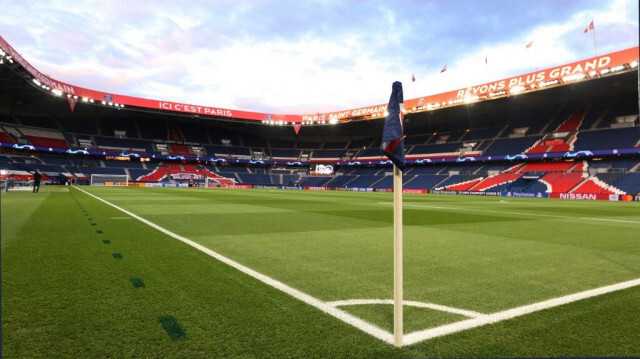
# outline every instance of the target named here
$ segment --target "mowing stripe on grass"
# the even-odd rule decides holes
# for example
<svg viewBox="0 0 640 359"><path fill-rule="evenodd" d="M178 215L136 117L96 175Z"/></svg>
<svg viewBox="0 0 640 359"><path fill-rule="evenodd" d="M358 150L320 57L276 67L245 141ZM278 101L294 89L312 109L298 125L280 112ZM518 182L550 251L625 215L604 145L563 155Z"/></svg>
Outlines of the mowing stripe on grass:
<svg viewBox="0 0 640 359"><path fill-rule="evenodd" d="M624 220L602 218L582 217L578 217L555 215L520 212L503 211L480 209L454 207L414 204L408 203L404 203L404 206L432 209L439 209L455 211L470 211L486 213L492 213L504 215L513 215L530 216L541 217L576 220L576 219L590 221L598 221L618 223L636 224L640 224L640 221ZM393 205L393 202L378 202L378 204L389 205Z"/></svg>
<svg viewBox="0 0 640 359"><path fill-rule="evenodd" d="M404 336L404 341L405 345L411 345L426 340L457 332L495 323L539 311L567 304L581 300L605 294L630 288L640 285L640 278L611 285L585 291L536 303L514 308L499 312L453 323L421 331L410 333Z"/></svg>
<svg viewBox="0 0 640 359"><path fill-rule="evenodd" d="M245 266L222 255L202 245L168 230L139 216L105 200L81 189L74 186L74 188L126 214L151 227L198 250L258 280L322 311L379 339L390 344L394 343L392 334L383 329L332 306L316 298Z"/></svg>
<svg viewBox="0 0 640 359"><path fill-rule="evenodd" d="M330 304L336 302L324 302L307 294L230 259L200 244L183 237L92 194L74 186L74 188L134 218L143 223L208 255L266 284L283 292L371 335L389 344L394 344L392 333L337 308ZM484 315L479 312L477 317L425 330L415 332L404 335L404 345L409 345L430 339L510 319L527 314L547 309L585 299L633 287L640 286L640 278L564 296L503 311ZM574 217L569 217L546 215L541 216L575 219ZM464 209L443 207L439 209L460 210ZM509 214L514 212L491 211L503 214ZM535 214L521 213L525 215L537 215ZM379 204L388 204L383 201ZM413 205L423 207L430 207L428 206ZM438 208L436 205L431 208Z"/></svg>
<svg viewBox="0 0 640 359"><path fill-rule="evenodd" d="M140 288L145 287L145 283L139 278L131 278L130 281L132 284L134 288Z"/></svg>
<svg viewBox="0 0 640 359"><path fill-rule="evenodd" d="M171 339L175 340L186 339L186 334L177 322L175 318L171 316L162 316L157 319Z"/></svg>

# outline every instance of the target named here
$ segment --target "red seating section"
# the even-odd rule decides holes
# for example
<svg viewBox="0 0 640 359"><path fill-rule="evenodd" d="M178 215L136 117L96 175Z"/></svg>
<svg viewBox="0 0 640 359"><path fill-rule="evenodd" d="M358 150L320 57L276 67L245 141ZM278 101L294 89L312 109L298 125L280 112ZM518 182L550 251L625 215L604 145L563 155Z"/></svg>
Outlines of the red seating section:
<svg viewBox="0 0 640 359"><path fill-rule="evenodd" d="M481 181L475 185L469 188L470 191L483 191L491 187L506 183L515 181L516 179L520 178L521 174L507 173L503 173L501 174L493 175Z"/></svg>
<svg viewBox="0 0 640 359"><path fill-rule="evenodd" d="M586 113L589 106L587 103L580 108L568 119L557 128L555 132L564 132L577 131L579 128Z"/></svg>
<svg viewBox="0 0 640 359"><path fill-rule="evenodd" d="M9 135L4 132L0 132L0 142L11 143L15 143L15 142Z"/></svg>
<svg viewBox="0 0 640 359"><path fill-rule="evenodd" d="M473 186L477 184L483 180L483 178L480 178L462 183L457 184L446 187L446 190L455 191L466 191L470 190Z"/></svg>
<svg viewBox="0 0 640 359"><path fill-rule="evenodd" d="M592 179L590 179L578 187L574 190L573 191L574 193L591 194L613 194L614 192L602 187Z"/></svg>
<svg viewBox="0 0 640 359"><path fill-rule="evenodd" d="M532 172L565 172L569 170L576 162L550 162L548 163L530 163L524 166L524 168L520 171L521 173Z"/></svg>
<svg viewBox="0 0 640 359"><path fill-rule="evenodd" d="M169 163L168 166L171 171L181 171L182 169L182 168L181 164L177 163Z"/></svg>
<svg viewBox="0 0 640 359"><path fill-rule="evenodd" d="M173 155L192 155L192 153L187 145L172 144L168 146L171 148L170 149L170 153Z"/></svg>
<svg viewBox="0 0 640 359"><path fill-rule="evenodd" d="M235 184L235 180L221 176L203 167L197 169L197 165L191 164L186 164L182 165L178 163L170 163L168 164L161 164L152 172L137 179L139 181L156 182L160 181L164 177L173 174L191 174L205 176L219 183L226 184Z"/></svg>
<svg viewBox="0 0 640 359"><path fill-rule="evenodd" d="M69 148L69 145L66 140L62 139L50 138L26 135L25 137L35 146L47 147L56 148Z"/></svg>
<svg viewBox="0 0 640 359"><path fill-rule="evenodd" d="M555 192L564 193L568 192L586 178L587 174L577 173L570 173L566 174L562 173L548 173L539 180L548 183L551 187L551 192Z"/></svg>

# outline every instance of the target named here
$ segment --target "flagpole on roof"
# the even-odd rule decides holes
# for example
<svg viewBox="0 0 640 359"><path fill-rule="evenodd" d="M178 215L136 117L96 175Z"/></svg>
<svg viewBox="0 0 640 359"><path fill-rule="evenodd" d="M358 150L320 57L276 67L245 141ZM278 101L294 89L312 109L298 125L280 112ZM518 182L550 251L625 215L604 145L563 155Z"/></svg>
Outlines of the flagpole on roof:
<svg viewBox="0 0 640 359"><path fill-rule="evenodd" d="M594 46L595 56L597 56L597 44L596 37L595 26L592 18L591 24L591 28L593 31Z"/></svg>

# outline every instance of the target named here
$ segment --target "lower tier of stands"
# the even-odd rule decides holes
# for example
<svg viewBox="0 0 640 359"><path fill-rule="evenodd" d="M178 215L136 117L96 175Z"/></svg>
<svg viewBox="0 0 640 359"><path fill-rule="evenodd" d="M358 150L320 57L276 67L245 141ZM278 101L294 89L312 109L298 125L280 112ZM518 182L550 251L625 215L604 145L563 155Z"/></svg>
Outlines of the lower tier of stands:
<svg viewBox="0 0 640 359"><path fill-rule="evenodd" d="M210 183L325 187L378 188L393 188L391 172L388 168L379 167L341 168L334 175L314 176L308 174L306 168L293 168L279 169L264 167L238 166L221 166L212 164L135 162L107 160L80 160L65 156L44 155L40 157L0 155L0 167L5 178L11 174L29 177L37 168L48 177L53 179L82 181L91 178L91 174L114 175L127 175L130 181L159 182L203 181L208 178ZM403 183L404 188L434 190L495 192L500 191L532 193L640 194L640 172L636 172L640 166L640 158L627 158L596 161L573 161L508 164L427 165L416 167L408 167L404 174Z"/></svg>

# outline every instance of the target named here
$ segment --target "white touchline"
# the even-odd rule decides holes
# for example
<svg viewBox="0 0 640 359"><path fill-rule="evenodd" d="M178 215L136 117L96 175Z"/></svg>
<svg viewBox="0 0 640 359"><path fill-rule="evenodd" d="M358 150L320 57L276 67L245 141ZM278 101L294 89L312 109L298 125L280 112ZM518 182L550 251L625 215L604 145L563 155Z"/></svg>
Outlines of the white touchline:
<svg viewBox="0 0 640 359"><path fill-rule="evenodd" d="M204 246L172 232L135 214L79 188L73 187L80 191L124 213L167 235L184 243L260 281L318 309L379 339L393 345L393 335L389 332L368 322L354 316L330 305L322 301L272 278L249 268L222 255Z"/></svg>
<svg viewBox="0 0 640 359"><path fill-rule="evenodd" d="M74 186L74 188L126 214L151 227L198 250L262 282L320 310L389 344L394 344L394 339L392 333L337 308L335 302L324 302L274 279L249 268L222 255L204 246L172 232L120 207L92 194ZM437 337L510 319L527 314L589 298L633 287L640 286L640 278L569 295L490 314L485 314L437 305L428 308L451 311L453 309L475 315L475 317L457 322L407 334L403 336L404 346L409 345ZM424 305L427 303L411 302Z"/></svg>
<svg viewBox="0 0 640 359"><path fill-rule="evenodd" d="M479 209L468 208L452 207L428 205L413 204L409 203L404 203L404 206L416 207L420 208L441 209L455 211L470 211L508 215L513 215L530 216L554 218L563 219L597 221L620 223L640 224L640 221L623 220L602 218L581 217L577 217L554 215L532 213L520 212L511 212L493 210ZM378 202L378 204L391 205L394 203L388 202Z"/></svg>
<svg viewBox="0 0 640 359"><path fill-rule="evenodd" d="M426 340L465 330L495 323L527 314L571 303L577 301L609 293L626 289L640 285L640 278L611 285L585 291L573 294L502 311L476 318L469 319L421 331L411 333L404 336L404 341L405 345L411 345Z"/></svg>

